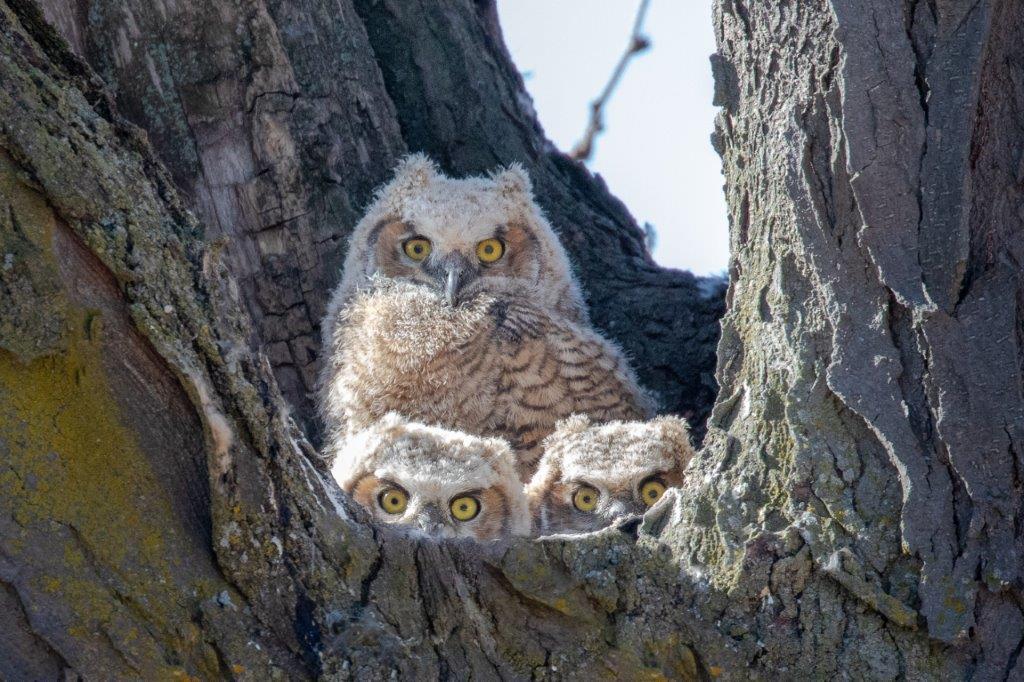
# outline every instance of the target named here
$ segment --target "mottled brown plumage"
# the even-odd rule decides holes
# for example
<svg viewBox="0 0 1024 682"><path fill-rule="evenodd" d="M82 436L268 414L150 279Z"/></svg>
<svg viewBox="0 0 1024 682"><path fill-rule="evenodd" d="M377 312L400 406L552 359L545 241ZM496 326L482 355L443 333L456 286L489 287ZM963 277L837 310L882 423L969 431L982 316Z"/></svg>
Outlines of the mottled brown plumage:
<svg viewBox="0 0 1024 682"><path fill-rule="evenodd" d="M331 361L335 364L325 401L350 432L365 428L392 410L420 422L507 439L518 454L520 475L530 476L540 452L540 441L551 432L559 419L575 413L588 414L598 421L643 418L642 399L623 356L597 334L565 320L557 319L525 302L507 303L484 293L458 307L446 306L435 292L420 286L394 281L378 283L377 288L361 293L346 310L337 330Z"/></svg>
<svg viewBox="0 0 1024 682"><path fill-rule="evenodd" d="M393 410L411 419L479 435L504 437L516 448L520 475L529 478L540 452L540 441L552 431L557 420L581 412L597 421L644 418L650 411L650 400L639 387L623 353L591 327L561 245L531 198L528 178L516 168L487 179L452 180L439 174L427 160L417 156L404 165L395 180L383 190L354 234L345 274L324 322L326 359L322 380L321 409L328 432L327 455L340 448L346 438ZM479 246L492 238L502 242L501 258L487 264L477 257ZM429 243L429 255L418 262L405 250L419 239Z"/></svg>

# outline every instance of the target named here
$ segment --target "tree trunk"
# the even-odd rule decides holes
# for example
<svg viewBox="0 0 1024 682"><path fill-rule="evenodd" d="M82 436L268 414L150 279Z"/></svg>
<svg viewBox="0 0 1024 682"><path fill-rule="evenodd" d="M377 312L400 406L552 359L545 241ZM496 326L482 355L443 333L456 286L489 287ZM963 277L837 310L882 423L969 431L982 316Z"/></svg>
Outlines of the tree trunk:
<svg viewBox="0 0 1024 682"><path fill-rule="evenodd" d="M547 144L505 50L491 2L412 3L392 1L176 3L0 1L0 480L0 677L18 679L194 676L202 678L669 677L1019 678L1024 627L1020 558L1024 440L1024 209L1024 10L1011 0L921 1L854 0L716 3L717 145L724 158L732 227L731 280L718 355L719 396L691 479L643 519L595 534L492 545L423 542L375 527L319 472L308 395L317 360L316 323L338 274L345 238L372 190L405 150L426 150L454 175L523 160L578 270L597 324L624 345L666 408L702 420L716 387L709 375L721 302L711 283L653 265L631 217L600 183Z"/></svg>
<svg viewBox="0 0 1024 682"><path fill-rule="evenodd" d="M702 529L689 542L714 578L710 583L753 597L761 618L722 615L722 626L738 632L768 670L797 665L817 676L1018 678L1024 675L1021 542L1024 424L1022 365L1024 358L1024 228L1024 118L1024 7L1015 2L915 2L863 1L744 3L721 0L715 13L720 49L714 61L721 106L715 139L725 162L732 229L731 284L718 359L721 388L701 466L710 483L683 506ZM721 578L740 565L739 577Z"/></svg>

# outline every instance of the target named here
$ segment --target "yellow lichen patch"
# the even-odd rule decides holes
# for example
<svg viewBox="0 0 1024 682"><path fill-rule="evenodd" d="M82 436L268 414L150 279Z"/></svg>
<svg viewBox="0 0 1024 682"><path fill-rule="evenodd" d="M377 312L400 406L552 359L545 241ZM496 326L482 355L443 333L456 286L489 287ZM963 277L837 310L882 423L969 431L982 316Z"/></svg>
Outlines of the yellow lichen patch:
<svg viewBox="0 0 1024 682"><path fill-rule="evenodd" d="M687 682L700 679L696 659L689 647L680 643L678 633L666 633L665 638L651 640L652 633L644 633L644 643L639 646L631 642L615 648L603 655L601 659L601 670L587 670L581 677L592 679L625 679L649 682L660 682L670 680L678 680Z"/></svg>
<svg viewBox="0 0 1024 682"><path fill-rule="evenodd" d="M162 553L161 534L165 529L147 524L146 505L160 503L150 491L158 490L151 472L147 470L130 433L117 420L117 410L105 384L96 348L85 349L80 334L73 334L72 347L65 353L37 360L26 366L17 365L8 354L0 354L0 404L4 413L2 432L11 450L7 475L0 479L0 490L23 524L44 518L73 525L94 546L105 548L110 559L119 564L129 554L149 553L152 560ZM166 507L159 511L170 514Z"/></svg>
<svg viewBox="0 0 1024 682"><path fill-rule="evenodd" d="M553 601L550 604L554 609L562 613L567 615L571 615L571 612L569 602L564 598L558 598Z"/></svg>
<svg viewBox="0 0 1024 682"><path fill-rule="evenodd" d="M171 679L178 680L182 682L201 682L201 678L193 676L182 670L174 670L171 674Z"/></svg>
<svg viewBox="0 0 1024 682"><path fill-rule="evenodd" d="M44 561L29 543L3 543L13 560L43 571L37 579L39 590L58 595L76 620L68 623L68 634L87 637L103 631L134 658L154 664L163 658L162 645L133 626L134 620L96 574L110 571L148 613L177 606L168 572L171 561L163 536L174 532L165 523L173 515L131 435L117 420L117 410L106 386L96 348L90 348L82 333L72 333L68 351L21 365L8 353L0 352L0 436L6 444L7 459L0 473L0 512L8 512L29 536L51 529L50 540L63 546L53 557L53 575L39 564ZM167 623L181 618L168 615ZM159 664L150 671L164 672Z"/></svg>
<svg viewBox="0 0 1024 682"><path fill-rule="evenodd" d="M37 597L63 612L54 616L68 638L112 641L133 674L167 678L171 671L166 662L169 651L189 657L177 627L194 616L183 594L203 594L195 584L183 585L172 576L190 573L175 570L178 563L190 561L181 548L189 546L165 493L131 431L120 420L116 399L108 386L103 363L103 319L97 312L73 307L62 292L60 280L56 278L56 296L62 301L63 346L28 362L0 349L0 517L9 517L20 530L0 537L0 548L27 576L24 598L31 604ZM0 185L22 232L34 245L33 259L52 264L56 262L52 246L57 220L34 190L12 179L9 167L0 165Z"/></svg>
<svg viewBox="0 0 1024 682"><path fill-rule="evenodd" d="M689 646L681 642L680 634L674 631L665 632L659 637L654 637L645 641L645 660L659 662L662 669L659 679L692 680L699 679L697 662L692 650Z"/></svg>

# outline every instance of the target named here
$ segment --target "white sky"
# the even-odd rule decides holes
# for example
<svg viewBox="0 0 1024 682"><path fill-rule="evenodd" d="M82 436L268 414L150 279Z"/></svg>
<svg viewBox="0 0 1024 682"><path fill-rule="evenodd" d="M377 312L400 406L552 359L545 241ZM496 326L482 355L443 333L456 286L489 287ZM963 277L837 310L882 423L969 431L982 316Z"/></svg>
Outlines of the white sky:
<svg viewBox="0 0 1024 682"><path fill-rule="evenodd" d="M711 18L711 0L652 0L643 29L653 46L632 60L605 112L605 132L598 137L589 168L603 177L613 194L623 201L639 223L650 222L658 233L654 258L664 266L688 269L697 274L720 273L727 268L728 240L720 161L709 142L715 112L709 56L715 49ZM549 138L562 150L569 151L585 131L590 103L601 91L628 42L638 0L499 0L498 7L506 42L532 96L539 118Z"/></svg>

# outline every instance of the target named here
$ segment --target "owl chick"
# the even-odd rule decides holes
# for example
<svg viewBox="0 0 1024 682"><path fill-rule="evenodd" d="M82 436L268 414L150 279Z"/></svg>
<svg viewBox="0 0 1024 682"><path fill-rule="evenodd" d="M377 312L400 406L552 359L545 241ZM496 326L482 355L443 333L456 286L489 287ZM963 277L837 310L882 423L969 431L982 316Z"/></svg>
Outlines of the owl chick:
<svg viewBox="0 0 1024 682"><path fill-rule="evenodd" d="M487 178L448 179L424 156L407 157L353 233L342 279L322 324L326 359L321 377L320 411L327 433L327 456L341 448L346 437L393 411L420 422L506 439L516 451L519 473L526 481L535 469L541 440L551 432L557 420L579 412L600 421L644 418L652 402L640 388L623 353L591 327L562 246L533 199L529 179L520 167L512 167Z"/></svg>
<svg viewBox="0 0 1024 682"><path fill-rule="evenodd" d="M556 431L544 441L544 454L534 477L527 488L534 530L537 535L591 532L609 525L619 517L640 514L659 500L667 488L682 485L685 468L693 454L686 422L676 417L662 416L646 422L616 422L594 425L584 416L575 416L559 423Z"/></svg>
<svg viewBox="0 0 1024 682"><path fill-rule="evenodd" d="M397 414L389 414L373 426L350 437L333 464L332 473L341 487L379 522L408 526L433 537L470 537L481 541L528 534L530 526L529 512L523 486L515 471L513 454L507 443L499 439L483 438L409 422Z"/></svg>

